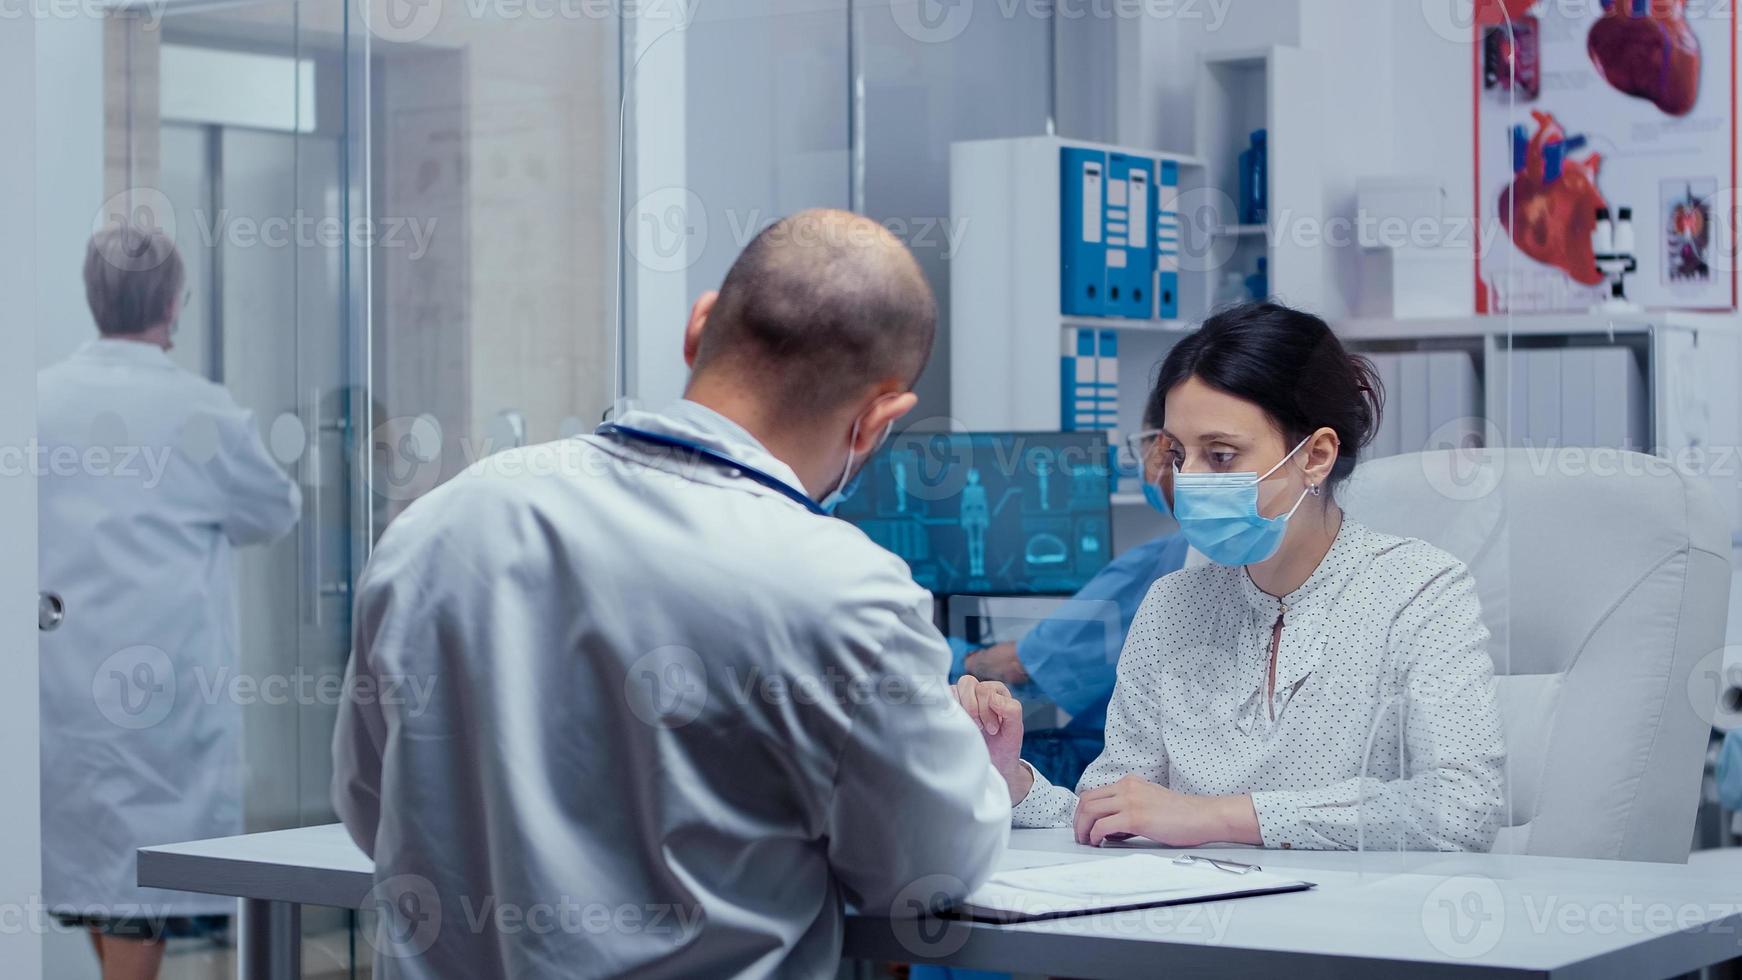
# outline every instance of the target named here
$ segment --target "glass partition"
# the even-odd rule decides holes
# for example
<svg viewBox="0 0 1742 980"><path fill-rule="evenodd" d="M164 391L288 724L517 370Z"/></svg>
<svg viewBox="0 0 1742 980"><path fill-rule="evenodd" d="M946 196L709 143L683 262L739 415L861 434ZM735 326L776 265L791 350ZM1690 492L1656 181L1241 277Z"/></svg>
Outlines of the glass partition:
<svg viewBox="0 0 1742 980"><path fill-rule="evenodd" d="M167 356L177 369L219 386L250 417L251 436L300 489L301 512L292 531L265 546L237 548L220 582L235 591L235 631L207 663L168 650L176 700L169 718L238 718L234 746L186 746L189 767L213 766L211 807L239 806L238 830L252 832L332 822L330 744L350 646L352 588L381 529L414 500L479 458L507 447L589 431L612 398L620 34L615 6L429 5L408 21L398 6L325 0L261 0L112 11L78 53L102 71L88 126L101 135L83 146L91 179L64 192L93 208L76 217L93 228L122 219L169 234L185 261L185 295ZM372 937L348 910L307 908L303 923L305 976L367 976ZM234 930L220 923L169 943L162 976L187 979L234 973ZM40 332L43 365L65 359L94 337L72 269L55 303L70 314ZM96 961L82 929L55 929L45 940L49 976L96 976ZM163 674L123 675L148 703Z"/></svg>
<svg viewBox="0 0 1742 980"><path fill-rule="evenodd" d="M950 196L951 144L960 141L1057 134L1093 138L1078 113L1059 118L1052 73L1056 25L1034 8L1018 7L1012 16L966 16L970 11L919 0L861 0L852 5L854 119L858 128L852 175L855 208L882 223L908 244L929 278L941 309L939 337L933 358L917 389L922 403L904 424L931 429L951 429L950 259L972 227L952 215ZM1086 64L1073 91L1093 89L1098 69Z"/></svg>
<svg viewBox="0 0 1742 980"><path fill-rule="evenodd" d="M368 252L364 236L352 233L365 215L358 176L355 101L365 44L342 3L257 2L114 12L102 24L102 198L93 226L124 219L171 235L186 265L186 289L167 357L178 369L217 385L249 416L249 434L300 489L301 512L292 531L265 545L220 549L215 589L234 589L235 629L213 650L194 652L163 639L177 699L168 724L138 735L167 743L206 719L239 718L239 744L217 752L200 742L184 745L186 767L236 767L208 775L209 800L184 799L182 807L240 807L239 831L258 831L330 822L330 739L349 642L350 590L366 542L358 535L360 487L353 394L364 379L359 309L349 296ZM233 969L233 932L219 922L170 940L163 970L164 977L214 976ZM304 923L309 975L349 975L355 964L349 912L310 909ZM46 958L53 976L87 976L94 965L83 936L66 931L49 936ZM66 322L52 350L59 354L95 332Z"/></svg>
<svg viewBox="0 0 1742 980"><path fill-rule="evenodd" d="M591 430L611 401L615 281L619 33L614 4L452 6L439 16L398 26L391 3L374 7L366 98L367 191L380 235L371 250L368 277L370 538L414 499L492 451Z"/></svg>

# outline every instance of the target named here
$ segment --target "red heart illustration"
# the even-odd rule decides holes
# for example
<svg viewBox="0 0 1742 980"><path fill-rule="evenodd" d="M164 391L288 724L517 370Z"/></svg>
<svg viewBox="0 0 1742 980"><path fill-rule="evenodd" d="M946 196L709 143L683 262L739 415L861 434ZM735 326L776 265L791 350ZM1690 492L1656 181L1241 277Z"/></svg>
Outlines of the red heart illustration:
<svg viewBox="0 0 1742 980"><path fill-rule="evenodd" d="M1518 248L1533 259L1561 269L1579 283L1596 286L1606 278L1596 267L1592 241L1597 209L1607 205L1595 182L1602 157L1595 153L1577 160L1565 156L1584 142L1579 138L1568 139L1552 115L1532 110L1538 129L1526 146L1521 146L1522 126L1515 133L1515 159L1523 158L1512 184L1501 192L1498 214Z"/></svg>
<svg viewBox="0 0 1742 980"><path fill-rule="evenodd" d="M1670 116L1684 116L1693 109L1699 94L1701 55L1699 43L1685 17L1685 0L1603 0L1604 12L1588 33L1588 52L1600 75L1619 92L1649 100Z"/></svg>
<svg viewBox="0 0 1742 980"><path fill-rule="evenodd" d="M1705 216L1698 208L1684 204L1677 204L1672 213L1672 229L1676 235L1688 238L1700 238L1705 232Z"/></svg>

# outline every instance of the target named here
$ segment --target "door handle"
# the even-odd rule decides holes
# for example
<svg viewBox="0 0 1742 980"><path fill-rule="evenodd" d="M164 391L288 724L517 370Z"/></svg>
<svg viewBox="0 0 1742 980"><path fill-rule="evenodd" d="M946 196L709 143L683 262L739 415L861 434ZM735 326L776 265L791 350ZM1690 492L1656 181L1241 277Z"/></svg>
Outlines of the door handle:
<svg viewBox="0 0 1742 980"><path fill-rule="evenodd" d="M332 391L317 386L309 388L302 414L306 431L311 433L307 450L302 459L302 480L307 489L307 512L300 527L303 537L302 559L309 620L315 626L326 625L325 600L346 599L350 596L350 582L342 573L336 578L328 578L328 550L324 522L326 518L326 463L323 457L328 436L346 437L349 433L349 416L340 391L341 402L335 416L328 418L322 403Z"/></svg>
<svg viewBox="0 0 1742 980"><path fill-rule="evenodd" d="M39 619L38 623L40 632L53 632L61 626L65 618L65 606L64 601L58 594L44 591L39 593Z"/></svg>

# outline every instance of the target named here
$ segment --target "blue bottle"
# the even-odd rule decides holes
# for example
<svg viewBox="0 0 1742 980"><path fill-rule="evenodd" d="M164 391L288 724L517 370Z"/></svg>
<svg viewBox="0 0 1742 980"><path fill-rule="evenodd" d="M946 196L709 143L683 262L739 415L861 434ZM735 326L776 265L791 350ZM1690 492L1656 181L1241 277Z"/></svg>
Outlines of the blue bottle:
<svg viewBox="0 0 1742 980"><path fill-rule="evenodd" d="M1249 140L1249 147L1239 155L1240 222L1244 224L1259 225L1267 223L1267 166L1267 130L1262 128L1251 132Z"/></svg>
<svg viewBox="0 0 1742 980"><path fill-rule="evenodd" d="M1267 257L1260 256L1257 260L1257 268L1255 273L1246 277L1245 283L1250 299L1257 302L1269 300Z"/></svg>

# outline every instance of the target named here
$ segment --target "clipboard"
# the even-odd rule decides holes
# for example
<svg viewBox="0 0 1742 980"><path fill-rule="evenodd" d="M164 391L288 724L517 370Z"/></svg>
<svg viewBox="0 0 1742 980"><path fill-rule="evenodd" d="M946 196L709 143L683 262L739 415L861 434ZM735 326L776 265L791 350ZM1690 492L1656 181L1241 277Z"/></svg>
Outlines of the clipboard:
<svg viewBox="0 0 1742 980"><path fill-rule="evenodd" d="M1130 854L1117 857L1000 872L943 914L951 918L1003 924L1302 891L1314 888L1317 884L1263 871L1259 866L1189 854L1173 858L1151 854Z"/></svg>

